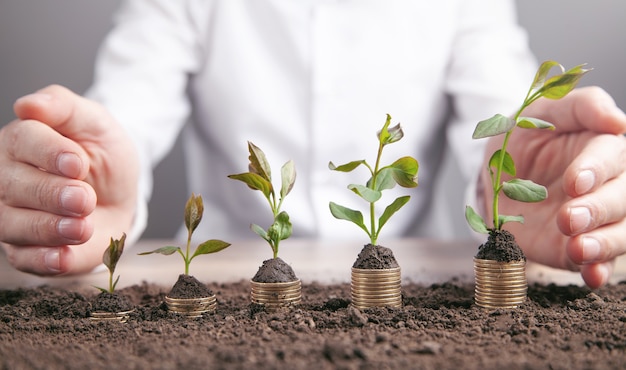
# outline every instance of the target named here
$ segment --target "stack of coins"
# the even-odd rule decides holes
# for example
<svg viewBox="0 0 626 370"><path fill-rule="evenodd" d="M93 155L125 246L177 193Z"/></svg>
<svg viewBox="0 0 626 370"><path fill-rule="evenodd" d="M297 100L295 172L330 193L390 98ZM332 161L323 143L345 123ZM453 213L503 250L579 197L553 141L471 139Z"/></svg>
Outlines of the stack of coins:
<svg viewBox="0 0 626 370"><path fill-rule="evenodd" d="M251 281L251 297L252 303L263 305L267 311L275 311L299 304L301 301L301 282L299 279L291 282L267 283L263 283Z"/></svg>
<svg viewBox="0 0 626 370"><path fill-rule="evenodd" d="M401 274L400 267L389 269L364 269L352 268L351 277L351 293L352 305L358 309L363 309L371 307L402 307L401 286Z"/></svg>
<svg viewBox="0 0 626 370"><path fill-rule="evenodd" d="M195 318L200 317L203 313L215 311L217 304L216 295L210 295L212 296L197 298L173 298L166 296L165 301L169 311L183 315L189 318Z"/></svg>
<svg viewBox="0 0 626 370"><path fill-rule="evenodd" d="M118 321L124 323L129 319L130 315L134 310L128 310L130 311L110 312L106 312L100 311L96 312L92 312L90 319L93 321Z"/></svg>
<svg viewBox="0 0 626 370"><path fill-rule="evenodd" d="M525 301L527 294L527 283L525 269L526 261L504 262L479 259L474 258L475 282L475 301L478 306L489 308L516 308Z"/></svg>

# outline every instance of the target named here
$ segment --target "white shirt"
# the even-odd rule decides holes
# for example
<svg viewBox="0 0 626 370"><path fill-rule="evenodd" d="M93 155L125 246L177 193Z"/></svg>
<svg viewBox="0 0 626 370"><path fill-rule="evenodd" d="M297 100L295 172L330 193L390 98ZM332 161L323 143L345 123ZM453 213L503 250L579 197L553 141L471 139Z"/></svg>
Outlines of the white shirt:
<svg viewBox="0 0 626 370"><path fill-rule="evenodd" d="M136 222L140 231L145 223L145 206L152 190L152 169L170 150L179 132L183 130L190 193L202 194L205 204L205 217L196 233L198 239L219 238L227 240L257 236L248 229L253 222L266 228L273 220L264 196L225 176L248 171L247 140L256 144L266 153L274 174L274 186L280 188L280 166L290 158L295 161L298 179L282 208L290 214L295 236L368 239L363 231L345 221L334 219L329 211L329 200L363 212L367 220L368 204L346 188L349 183L365 184L370 174L362 167L349 174L330 171L328 161L340 164L363 158L373 165L377 148L376 132L382 127L387 113L404 128L405 138L385 148L382 164L389 164L401 156L410 155L420 161L418 189L395 188L384 192L376 207L379 213L399 195L412 195L412 200L385 225L380 239L413 234L428 217L444 148L450 146L463 171L458 180L470 185L482 162L484 142L470 139L476 123L496 113L508 114L522 102L536 65L529 51L525 33L516 25L514 4L507 0L448 0L430 1L408 0L126 0L116 18L116 26L106 40L99 55L94 85L87 95L103 103L130 132L138 146L143 166L140 188L141 200Z"/></svg>

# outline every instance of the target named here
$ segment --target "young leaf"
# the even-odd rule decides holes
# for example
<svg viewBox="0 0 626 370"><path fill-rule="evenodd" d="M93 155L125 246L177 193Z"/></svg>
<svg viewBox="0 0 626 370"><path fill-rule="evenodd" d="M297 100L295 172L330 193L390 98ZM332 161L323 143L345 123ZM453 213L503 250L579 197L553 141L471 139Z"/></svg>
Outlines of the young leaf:
<svg viewBox="0 0 626 370"><path fill-rule="evenodd" d="M470 206L466 206L465 211L465 217L470 227L475 231L479 233L486 234L490 233L485 222L481 216Z"/></svg>
<svg viewBox="0 0 626 370"><path fill-rule="evenodd" d="M295 183L296 177L295 165L293 161L290 160L284 164L281 169L281 188L280 197L283 198L291 191Z"/></svg>
<svg viewBox="0 0 626 370"><path fill-rule="evenodd" d="M337 204L333 202L330 202L329 205L331 213L335 218L350 221L357 225L362 229L370 236L370 233L365 225L364 226L363 216L361 212L357 210L353 210L343 206Z"/></svg>
<svg viewBox="0 0 626 370"><path fill-rule="evenodd" d="M511 156L508 152L504 152L504 159L503 166L502 170L506 173L512 176L516 176L516 169L515 165ZM490 168L496 168L500 165L501 155L502 152L500 148L491 156L489 163Z"/></svg>
<svg viewBox="0 0 626 370"><path fill-rule="evenodd" d="M376 176L376 182L374 190L381 191L394 188L396 184L396 181L392 175L393 169L389 167L381 168ZM372 177L367 181L366 185L368 188L372 188Z"/></svg>
<svg viewBox="0 0 626 370"><path fill-rule="evenodd" d="M120 276L119 274L113 283L109 291L111 293L113 293L118 283Z"/></svg>
<svg viewBox="0 0 626 370"><path fill-rule="evenodd" d="M180 247L172 246L165 246L152 251L139 253L138 255L144 255L155 254L170 255L178 251L178 252L182 253L181 249Z"/></svg>
<svg viewBox="0 0 626 370"><path fill-rule="evenodd" d="M518 222L523 224L524 222L524 217L520 215L516 216L504 215L499 215L500 225L502 225L508 222Z"/></svg>
<svg viewBox="0 0 626 370"><path fill-rule="evenodd" d="M229 178L241 181L248 185L248 187L254 190L258 190L262 192L267 199L273 192L273 188L272 183L264 178L260 175L256 173L250 172L246 173L228 175L228 179Z"/></svg>
<svg viewBox="0 0 626 370"><path fill-rule="evenodd" d="M269 242L270 241L269 236L268 236L266 231L260 226L256 224L251 224L250 226L251 230L265 240Z"/></svg>
<svg viewBox="0 0 626 370"><path fill-rule="evenodd" d="M540 119L529 117L520 117L518 121L517 126L521 128L532 129L542 129L555 130L555 126L548 122Z"/></svg>
<svg viewBox="0 0 626 370"><path fill-rule="evenodd" d="M473 139L477 139L484 138L492 136L496 136L507 132L514 128L516 123L514 119L500 114L497 114L492 117L488 119L481 121L478 123L472 136Z"/></svg>
<svg viewBox="0 0 626 370"><path fill-rule="evenodd" d="M418 161L411 157L407 156L401 158L397 160L388 167L391 169L391 174L394 179L398 185L407 188L412 188L418 186L417 179L417 174L419 167Z"/></svg>
<svg viewBox="0 0 626 370"><path fill-rule="evenodd" d="M187 228L192 233L197 227L201 221L203 214L204 207L203 206L203 201L201 196L196 196L193 193L187 201L185 207L184 221Z"/></svg>
<svg viewBox="0 0 626 370"><path fill-rule="evenodd" d="M257 174L267 181L271 183L271 169L269 164L263 151L251 142L248 142L249 154L249 171L253 173Z"/></svg>
<svg viewBox="0 0 626 370"><path fill-rule="evenodd" d="M533 82L531 86L531 91L535 91L544 85L547 76L551 69L556 66L560 67L562 73L564 70L563 66L558 63L557 61L548 61L544 61L540 66L537 71Z"/></svg>
<svg viewBox="0 0 626 370"><path fill-rule="evenodd" d="M589 71L582 68L583 65L579 65L569 70L562 74L554 76L548 79L539 91L543 97L550 99L559 99L565 96L574 89L583 75Z"/></svg>
<svg viewBox="0 0 626 370"><path fill-rule="evenodd" d="M387 141L391 135L388 129L389 126L391 122L391 117L388 113L386 116L386 121L383 127L377 134L377 136L381 145L386 145Z"/></svg>
<svg viewBox="0 0 626 370"><path fill-rule="evenodd" d="M401 208L410 200L410 196L406 195L407 196L402 196L395 199L391 204L387 206L382 215L380 216L379 220L378 233L393 214L394 214Z"/></svg>
<svg viewBox="0 0 626 370"><path fill-rule="evenodd" d="M526 202L538 202L547 198L547 189L543 186L535 183L529 180L519 179L513 179L502 184L502 190L508 198L519 201Z"/></svg>
<svg viewBox="0 0 626 370"><path fill-rule="evenodd" d="M123 253L126 236L124 232L122 236L119 240L110 239L110 243L108 247L105 251L103 255L103 263L108 269L112 273L115 269L117 264Z"/></svg>
<svg viewBox="0 0 626 370"><path fill-rule="evenodd" d="M209 254L218 252L230 246L232 244L219 240L215 239L211 239L200 244L196 249L193 255L190 260L199 255Z"/></svg>
<svg viewBox="0 0 626 370"><path fill-rule="evenodd" d="M274 222L268 230L268 237L275 242L286 239L291 236L292 232L292 225L290 221L287 213L283 211L278 214Z"/></svg>
<svg viewBox="0 0 626 370"><path fill-rule="evenodd" d="M328 166L330 170L338 171L343 172L350 172L362 164L366 164L366 160L356 160L358 161L353 161L339 166L335 166L331 161Z"/></svg>
<svg viewBox="0 0 626 370"><path fill-rule="evenodd" d="M370 203L375 202L381 198L382 194L380 191L371 189L371 188L362 185L354 184L349 184L348 188L365 200Z"/></svg>

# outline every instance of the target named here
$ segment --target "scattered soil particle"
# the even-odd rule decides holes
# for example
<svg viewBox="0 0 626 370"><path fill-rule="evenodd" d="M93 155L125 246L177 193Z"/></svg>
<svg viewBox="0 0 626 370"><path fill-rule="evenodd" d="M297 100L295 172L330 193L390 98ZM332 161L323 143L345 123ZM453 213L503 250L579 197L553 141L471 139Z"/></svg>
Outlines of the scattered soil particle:
<svg viewBox="0 0 626 370"><path fill-rule="evenodd" d="M90 303L97 293L92 287L78 286L63 289L49 286L12 290L0 290L0 369L258 369L472 369L626 369L626 282L592 291L579 286L529 285L528 300L516 310L487 310L472 304L474 284L452 281L428 286L412 283L402 285L403 307L357 310L349 305L350 287L349 283L328 285L306 283L302 285L303 303L297 307L281 312L250 311L250 281L223 284L213 283L206 284L218 297L218 309L197 319L190 319L168 312L162 301L168 288L146 283L121 289L119 293L129 298L136 309L125 324L115 321L91 321L88 317Z"/></svg>
<svg viewBox="0 0 626 370"><path fill-rule="evenodd" d="M190 298L199 298L212 296L213 292L205 285L200 282L194 277L190 275L180 274L177 281L173 286L168 295L171 298L183 298L181 299Z"/></svg>
<svg viewBox="0 0 626 370"><path fill-rule="evenodd" d="M387 269L399 267L391 249L382 246L367 244L362 249L352 267L362 269Z"/></svg>
<svg viewBox="0 0 626 370"><path fill-rule="evenodd" d="M512 262L514 261L527 260L522 250L516 242L513 234L505 230L490 230L487 242L481 245L476 256L477 259L492 260L502 262Z"/></svg>
<svg viewBox="0 0 626 370"><path fill-rule="evenodd" d="M127 311L133 309L133 305L128 297L115 292L114 293L104 292L100 292L91 302L91 307L92 311L97 312L113 312L111 313Z"/></svg>
<svg viewBox="0 0 626 370"><path fill-rule="evenodd" d="M253 281L263 283L269 283L292 282L298 279L292 267L280 258L278 257L264 261L253 278L252 279Z"/></svg>

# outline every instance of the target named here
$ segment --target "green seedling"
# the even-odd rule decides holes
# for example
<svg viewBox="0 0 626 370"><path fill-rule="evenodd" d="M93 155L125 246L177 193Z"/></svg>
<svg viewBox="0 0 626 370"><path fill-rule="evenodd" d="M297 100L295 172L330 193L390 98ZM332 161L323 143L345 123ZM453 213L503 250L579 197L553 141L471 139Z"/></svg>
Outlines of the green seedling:
<svg viewBox="0 0 626 370"><path fill-rule="evenodd" d="M118 275L114 281L113 278L116 266L123 253L125 243L126 235L124 232L122 236L119 240L110 239L110 243L108 247L103 254L103 263L109 271L109 285L108 289L97 287L96 288L105 293L114 293L115 288L119 280L120 276Z"/></svg>
<svg viewBox="0 0 626 370"><path fill-rule="evenodd" d="M250 189L261 191L268 202L274 218L274 220L267 230L256 224L251 224L251 230L268 242L273 252L273 258L278 258L279 242L290 237L292 233L292 225L287 212L281 210L283 202L294 186L296 175L294 162L290 160L285 163L281 168L281 186L278 198L272 182L271 169L266 157L263 151L251 142L248 142L249 156L249 172L237 174L228 175L228 178L241 181L246 184Z"/></svg>
<svg viewBox="0 0 626 370"><path fill-rule="evenodd" d="M203 201L201 196L192 194L186 203L184 215L184 220L188 233L186 248L184 252L180 247L174 246L165 246L152 251L140 253L138 255L146 255L156 253L164 255L170 255L177 252L181 255L184 261L184 274L189 276L189 267L192 260L197 256L202 255L216 253L232 245L221 240L213 239L208 240L198 245L192 255L191 252L191 241L193 233L201 222L204 210Z"/></svg>
<svg viewBox="0 0 626 370"><path fill-rule="evenodd" d="M474 231L486 234L493 230L501 230L504 224L510 221L524 223L524 218L520 215L500 215L499 210L499 197L501 193L513 200L524 202L538 202L547 198L548 193L545 187L530 180L516 178L516 167L512 157L507 151L507 147L511 134L516 127L527 129L540 129L555 130L555 125L540 119L521 116L524 109L541 97L557 100L564 97L573 90L583 75L589 71L580 65L566 71L563 66L554 61L545 61L538 69L533 81L521 106L514 116L510 117L499 114L478 123L473 134L474 140L499 135L504 135L503 146L490 157L488 166L493 192L492 208L493 218L493 228L489 228L483 218L471 206L466 206L465 216L468 223ZM549 72L555 67L559 67L561 73L548 77ZM502 181L503 173L510 175L513 179Z"/></svg>
<svg viewBox="0 0 626 370"><path fill-rule="evenodd" d="M334 171L350 172L362 165L370 171L370 177L365 185L351 184L347 188L369 203L370 228L365 225L363 213L331 202L329 206L332 214L335 218L350 221L366 232L372 244L375 245L381 230L391 216L404 206L411 199L408 195L399 197L387 206L377 222L375 216L375 204L381 198L383 190L390 189L397 185L407 188L417 187L417 176L419 165L416 159L409 156L402 157L389 165L381 167L381 159L383 150L385 146L401 140L404 134L399 124L390 128L391 116L387 114L387 118L383 127L378 133L378 148L375 166L373 167L364 160L358 160L337 166L329 161L329 168Z"/></svg>

